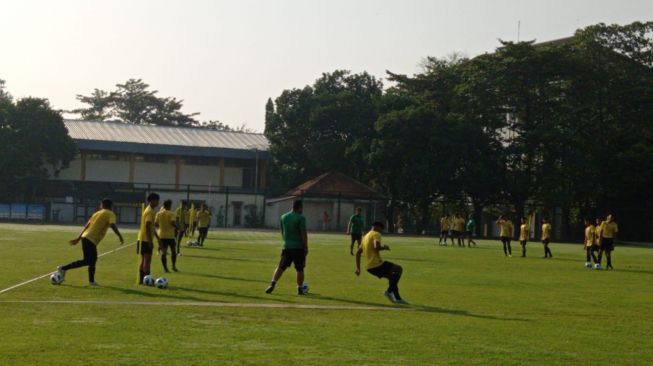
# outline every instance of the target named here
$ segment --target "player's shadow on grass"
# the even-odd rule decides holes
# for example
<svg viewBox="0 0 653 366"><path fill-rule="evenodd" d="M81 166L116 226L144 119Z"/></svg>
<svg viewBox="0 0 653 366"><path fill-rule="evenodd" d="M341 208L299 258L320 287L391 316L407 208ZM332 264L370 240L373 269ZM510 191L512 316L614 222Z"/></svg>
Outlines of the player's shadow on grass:
<svg viewBox="0 0 653 366"><path fill-rule="evenodd" d="M621 272L636 273L649 274L653 274L653 271L640 269L624 269L618 268L614 271L617 272Z"/></svg>
<svg viewBox="0 0 653 366"><path fill-rule="evenodd" d="M256 260L239 258L217 257L212 256L192 255L185 254L183 257L205 259L224 261L228 261L247 262L264 262L261 260Z"/></svg>
<svg viewBox="0 0 653 366"><path fill-rule="evenodd" d="M174 287L174 289L181 290L189 292L194 292L202 294L212 295L216 295L254 300L274 301L284 303L289 303L291 302L282 299L269 296L258 296L246 295L241 293L230 291L215 291L203 290L194 288L178 287ZM198 301L215 301L213 300L201 299L203 300ZM221 302L229 302L227 301L218 301ZM260 291L263 292L263 290Z"/></svg>
<svg viewBox="0 0 653 366"><path fill-rule="evenodd" d="M191 296L183 295L173 295L165 292L165 290L154 292L147 291L136 288L125 288L109 286L102 286L105 288L125 294L130 295L136 295L145 297L160 298L165 298L179 300L206 301L206 299L199 298Z"/></svg>
<svg viewBox="0 0 653 366"><path fill-rule="evenodd" d="M351 304L378 307L379 309L390 308L395 308L423 312L456 315L490 320L513 321L529 321L531 320L518 318L500 317L489 315L475 314L465 310L459 310L449 309L424 305L411 304L411 305L400 307L354 300L323 296L319 294L311 293L310 296L320 299L347 303Z"/></svg>
<svg viewBox="0 0 653 366"><path fill-rule="evenodd" d="M239 281L248 282L253 282L267 284L270 282L262 280L254 279L249 279L237 277L225 276L211 274L192 272L184 272L185 275L196 276L200 277L213 278L227 280Z"/></svg>

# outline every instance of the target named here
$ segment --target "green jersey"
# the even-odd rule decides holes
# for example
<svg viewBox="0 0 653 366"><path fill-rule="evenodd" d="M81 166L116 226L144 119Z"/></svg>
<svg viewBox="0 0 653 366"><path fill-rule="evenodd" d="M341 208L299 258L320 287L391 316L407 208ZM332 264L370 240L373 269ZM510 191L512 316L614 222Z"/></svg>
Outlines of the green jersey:
<svg viewBox="0 0 653 366"><path fill-rule="evenodd" d="M349 221L351 225L351 234L362 234L364 223L362 216L357 214L355 214L351 216Z"/></svg>
<svg viewBox="0 0 653 366"><path fill-rule="evenodd" d="M466 229L468 232L472 232L474 230L475 224L475 220L472 218L473 219L469 219L466 225Z"/></svg>
<svg viewBox="0 0 653 366"><path fill-rule="evenodd" d="M280 225L284 242L284 249L303 249L303 244L301 232L306 230L306 219L302 214L294 211L291 211L281 216Z"/></svg>

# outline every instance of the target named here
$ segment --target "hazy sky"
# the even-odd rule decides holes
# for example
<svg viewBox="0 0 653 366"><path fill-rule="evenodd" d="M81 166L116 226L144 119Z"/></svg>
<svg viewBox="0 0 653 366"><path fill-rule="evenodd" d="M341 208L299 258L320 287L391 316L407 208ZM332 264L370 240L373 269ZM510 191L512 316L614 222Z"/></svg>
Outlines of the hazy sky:
<svg viewBox="0 0 653 366"><path fill-rule="evenodd" d="M497 39L513 40L517 39L517 23L521 19L521 39L543 41L572 35L575 29L599 22L624 24L637 20L653 20L653 0L569 0L563 1L495 0L489 1L441 0L259 0L208 1L136 0L123 1L21 0L0 0L0 79L5 79L9 90L15 97L34 96L49 98L55 108L71 109L79 106L75 94L88 94L95 88L111 90L115 84L131 78L141 78L159 92L159 96L172 96L185 100L185 112L201 112L200 120L216 119L234 125L245 124L261 132L264 126L264 106L268 97L277 97L282 90L311 84L321 73L338 69L369 72L378 77L385 77L385 70L410 74L419 71L419 62L426 56L445 56L457 50L471 56L493 50L498 44Z"/></svg>

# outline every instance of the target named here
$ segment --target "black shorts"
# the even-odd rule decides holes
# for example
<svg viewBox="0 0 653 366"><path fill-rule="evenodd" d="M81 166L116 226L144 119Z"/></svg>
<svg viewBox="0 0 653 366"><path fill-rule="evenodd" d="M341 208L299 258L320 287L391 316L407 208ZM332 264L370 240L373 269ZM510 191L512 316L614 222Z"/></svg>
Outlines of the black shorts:
<svg viewBox="0 0 653 366"><path fill-rule="evenodd" d="M362 239L362 234L358 233L353 233L352 232L351 237L352 242L358 241L360 243Z"/></svg>
<svg viewBox="0 0 653 366"><path fill-rule="evenodd" d="M520 240L520 244L523 246L526 246L527 244L527 240Z"/></svg>
<svg viewBox="0 0 653 366"><path fill-rule="evenodd" d="M166 252L168 247L170 247L173 253L176 247L176 240L174 239L161 239L161 246L163 251Z"/></svg>
<svg viewBox="0 0 653 366"><path fill-rule="evenodd" d="M140 242L140 249L141 255L144 255L149 254L149 255L153 254L153 244L149 242Z"/></svg>
<svg viewBox="0 0 653 366"><path fill-rule="evenodd" d="M501 239L500 237L502 243L508 243L512 240L511 237L502 236Z"/></svg>
<svg viewBox="0 0 653 366"><path fill-rule="evenodd" d="M599 251L601 247L599 245L595 244L593 245L589 248L592 252L597 252Z"/></svg>
<svg viewBox="0 0 653 366"><path fill-rule="evenodd" d="M550 243L550 239L543 239L542 242L544 245L548 245Z"/></svg>
<svg viewBox="0 0 653 366"><path fill-rule="evenodd" d="M461 234L461 232L456 230L453 230L452 232L452 236L457 237L459 237Z"/></svg>
<svg viewBox="0 0 653 366"><path fill-rule="evenodd" d="M614 239L612 238L602 238L601 242L601 246L604 251L608 251L610 252L614 250Z"/></svg>
<svg viewBox="0 0 653 366"><path fill-rule="evenodd" d="M198 230L200 235L203 235L201 236L206 237L208 233L208 227L199 227Z"/></svg>
<svg viewBox="0 0 653 366"><path fill-rule="evenodd" d="M367 270L369 273L379 278L389 278L395 265L392 262L384 261L380 266L370 269Z"/></svg>
<svg viewBox="0 0 653 366"><path fill-rule="evenodd" d="M448 235L448 231L446 230L441 230L441 235L446 236Z"/></svg>
<svg viewBox="0 0 653 366"><path fill-rule="evenodd" d="M306 257L304 249L283 249L281 255L281 259L279 263L279 267L285 270L289 267L294 263L296 271L301 272L303 271L305 267Z"/></svg>

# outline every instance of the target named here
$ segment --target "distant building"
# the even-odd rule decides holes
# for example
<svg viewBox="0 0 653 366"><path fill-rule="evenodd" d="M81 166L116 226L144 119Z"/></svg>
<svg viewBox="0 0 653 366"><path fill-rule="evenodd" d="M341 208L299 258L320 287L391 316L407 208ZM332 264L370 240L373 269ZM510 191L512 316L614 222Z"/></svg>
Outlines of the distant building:
<svg viewBox="0 0 653 366"><path fill-rule="evenodd" d="M135 203L143 200L147 192L155 191L161 193L163 199L173 199L175 208L182 199L208 203L214 212L212 225L243 226L247 214L255 211L260 214L261 210L251 206L262 206L266 184L267 169L269 157L267 139L261 134L216 131L207 129L124 124L119 122L98 122L67 120L65 124L72 138L79 148L79 152L68 168L60 172L53 180L49 194L52 198L50 219L58 221L79 221L85 219L95 208L97 199L104 195L112 197L117 205L116 210L120 222L135 223L139 217L138 208Z"/></svg>
<svg viewBox="0 0 653 366"><path fill-rule="evenodd" d="M284 196L266 201L265 220L266 227L279 228L279 217L292 209L293 202L297 199L302 199L304 203L304 215L307 220L307 230L345 231L350 217L354 212L356 207L362 208L366 227L374 221L386 222L384 216L386 199L382 195L360 182L352 178L337 172L328 172L308 181L288 192ZM325 217L330 218L325 226Z"/></svg>

